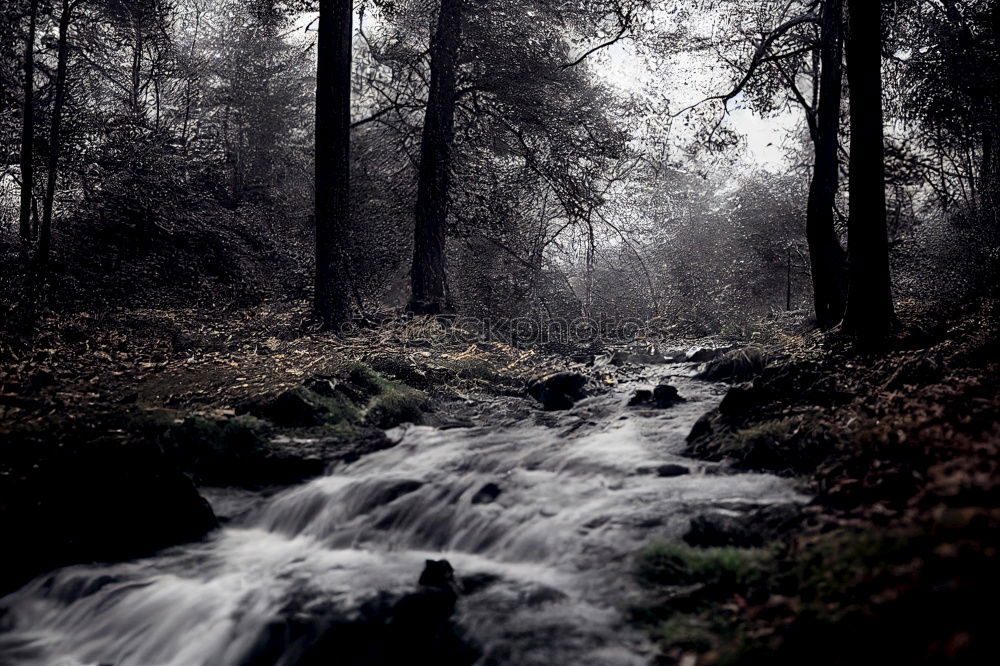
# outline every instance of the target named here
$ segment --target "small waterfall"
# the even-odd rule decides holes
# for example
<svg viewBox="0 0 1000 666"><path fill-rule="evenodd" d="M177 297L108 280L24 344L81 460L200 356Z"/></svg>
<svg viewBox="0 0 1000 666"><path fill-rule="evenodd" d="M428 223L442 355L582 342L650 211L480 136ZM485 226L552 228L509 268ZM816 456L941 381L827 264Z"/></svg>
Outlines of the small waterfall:
<svg viewBox="0 0 1000 666"><path fill-rule="evenodd" d="M630 410L625 407L632 385L582 402L570 412L532 422L442 430L408 425L392 433L399 445L336 468L327 475L273 497L202 542L179 547L144 560L113 565L69 567L39 578L1 601L0 663L13 665L218 666L297 662L289 655L259 656L276 623L337 616L350 623L386 599L399 599L412 589L426 559L449 559L466 587L455 618L482 651L481 663L525 666L561 664L643 664L650 657L644 637L625 626L620 609L637 594L630 572L633 553L652 538L678 539L693 516L713 506L799 501L791 487L775 477L755 474L720 476L699 472L670 478L657 477L656 467L670 463L693 464L677 455L693 422L720 399L718 387L682 377L674 383L689 401L667 410Z"/></svg>

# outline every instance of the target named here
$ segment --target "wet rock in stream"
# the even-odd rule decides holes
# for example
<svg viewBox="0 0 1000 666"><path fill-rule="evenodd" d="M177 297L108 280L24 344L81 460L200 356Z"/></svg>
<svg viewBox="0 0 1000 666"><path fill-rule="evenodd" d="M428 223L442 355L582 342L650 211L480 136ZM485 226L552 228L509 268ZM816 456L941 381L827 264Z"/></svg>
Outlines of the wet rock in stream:
<svg viewBox="0 0 1000 666"><path fill-rule="evenodd" d="M656 469L657 475L660 477L667 478L688 475L691 471L688 467L676 464L666 464L660 466Z"/></svg>
<svg viewBox="0 0 1000 666"><path fill-rule="evenodd" d="M795 504L778 504L761 507L747 512L722 511L705 514L691 519L689 531L682 537L687 544L697 547L721 547L758 548L778 538L794 527L801 516L801 507Z"/></svg>
<svg viewBox="0 0 1000 666"><path fill-rule="evenodd" d="M473 504L488 504L494 502L497 498L502 493L502 489L496 484L491 482L486 484L472 497L471 502Z"/></svg>
<svg viewBox="0 0 1000 666"><path fill-rule="evenodd" d="M680 396L676 387L666 384L661 384L651 391L646 389L637 390L627 405L633 407L653 407L661 409L665 409L686 401L686 399Z"/></svg>
<svg viewBox="0 0 1000 666"><path fill-rule="evenodd" d="M545 411L555 411L569 409L578 401L588 396L585 389L588 380L583 374L569 372L559 372L532 380L528 386L528 394L541 403Z"/></svg>
<svg viewBox="0 0 1000 666"><path fill-rule="evenodd" d="M451 564L446 560L427 560L416 590L401 596L383 592L370 599L351 615L332 608L317 614L313 600L307 596L289 605L280 620L271 623L263 631L256 645L241 666L263 666L278 663L288 666L328 666L332 664L347 666L392 666L406 664L433 664L437 666L469 666L479 659L482 652L465 637L464 631L452 621L459 595L459 587Z"/></svg>
<svg viewBox="0 0 1000 666"><path fill-rule="evenodd" d="M688 362L695 363L703 363L711 361L718 358L730 350L730 347L713 348L707 347L694 347L686 352L684 359Z"/></svg>

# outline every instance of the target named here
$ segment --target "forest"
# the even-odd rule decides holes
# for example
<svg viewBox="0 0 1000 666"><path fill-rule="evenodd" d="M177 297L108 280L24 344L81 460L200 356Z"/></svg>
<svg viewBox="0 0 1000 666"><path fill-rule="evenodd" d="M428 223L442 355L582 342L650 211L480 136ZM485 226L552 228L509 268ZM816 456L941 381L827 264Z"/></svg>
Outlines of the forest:
<svg viewBox="0 0 1000 666"><path fill-rule="evenodd" d="M0 666L613 666L995 664L1000 657L996 607L1000 584L1000 4L992 0L4 0L0 8L0 525L7 546L0 570Z"/></svg>

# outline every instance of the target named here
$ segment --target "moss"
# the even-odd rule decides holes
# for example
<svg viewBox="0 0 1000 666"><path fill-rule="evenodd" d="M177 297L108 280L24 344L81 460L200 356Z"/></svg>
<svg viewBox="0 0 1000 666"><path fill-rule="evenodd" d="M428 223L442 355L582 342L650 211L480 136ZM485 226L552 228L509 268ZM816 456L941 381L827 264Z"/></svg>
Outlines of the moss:
<svg viewBox="0 0 1000 666"><path fill-rule="evenodd" d="M798 541L793 550L721 548L698 549L672 544L652 545L640 554L637 573L647 589L648 603L632 609L632 621L647 627L664 651L713 652L718 664L888 663L883 652L875 662L858 661L855 646L883 638L897 646L905 644L912 627L927 621L929 636L935 632L935 608L942 603L917 592L913 597L900 596L913 591L911 580L930 550L926 536L908 531L885 532L840 530ZM876 623L871 614L874 603L882 614ZM743 606L748 612L733 612Z"/></svg>
<svg viewBox="0 0 1000 666"><path fill-rule="evenodd" d="M718 628L714 627L704 616L693 614L678 614L670 617L660 624L656 633L660 644L674 648L701 653L707 652L716 647L719 641Z"/></svg>
<svg viewBox="0 0 1000 666"><path fill-rule="evenodd" d="M767 354L760 346L750 346L745 348L731 351L719 358L709 362L699 374L699 378L715 381L747 381L763 372L769 361Z"/></svg>
<svg viewBox="0 0 1000 666"><path fill-rule="evenodd" d="M485 359L472 357L449 360L446 364L459 378L467 380L479 380L493 382L502 380L503 378L494 364Z"/></svg>
<svg viewBox="0 0 1000 666"><path fill-rule="evenodd" d="M810 414L803 414L761 421L742 428L732 426L726 419L713 412L698 421L689 436L689 444L686 455L712 460L730 459L739 469L760 470L781 474L802 474L811 472L829 456L836 444L835 439L817 418Z"/></svg>
<svg viewBox="0 0 1000 666"><path fill-rule="evenodd" d="M357 405L340 395L326 396L303 389L298 389L304 393L304 399L316 406L322 422L329 425L359 421L361 412Z"/></svg>
<svg viewBox="0 0 1000 666"><path fill-rule="evenodd" d="M639 554L636 572L648 593L648 602L630 608L632 621L647 628L664 649L679 649L685 651L705 652L731 640L731 622L723 608L734 596L751 597L757 589L767 588L774 555L770 550L725 547L717 548L696 548L680 544L653 544Z"/></svg>
<svg viewBox="0 0 1000 666"><path fill-rule="evenodd" d="M384 393L398 385L385 378L369 366L359 362L355 361L348 363L345 367L346 374L348 381L360 388L371 396L375 396Z"/></svg>
<svg viewBox="0 0 1000 666"><path fill-rule="evenodd" d="M416 423L422 423L428 402L427 397L424 393L401 384L390 383L382 393L374 398L369 405L365 415L365 422L380 428L390 428L405 422Z"/></svg>
<svg viewBox="0 0 1000 666"><path fill-rule="evenodd" d="M769 551L762 549L748 549L728 547L710 548L696 548L681 544L654 544L640 554L637 573L647 583L659 585L706 585L725 591L744 589L760 581L771 555Z"/></svg>

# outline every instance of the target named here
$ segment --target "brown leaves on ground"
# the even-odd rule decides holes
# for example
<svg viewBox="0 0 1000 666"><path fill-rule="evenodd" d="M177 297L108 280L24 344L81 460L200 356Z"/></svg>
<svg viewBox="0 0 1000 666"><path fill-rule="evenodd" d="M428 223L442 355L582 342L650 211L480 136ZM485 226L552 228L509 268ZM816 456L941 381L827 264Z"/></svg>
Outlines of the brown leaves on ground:
<svg viewBox="0 0 1000 666"><path fill-rule="evenodd" d="M703 612L701 622L719 621L715 646L699 653L667 647L662 663L817 664L980 664L1000 650L989 610L1000 593L1000 473L1000 346L998 342L998 303L985 298L950 320L935 321L929 313L902 310L899 335L882 352L859 355L838 335L806 335L804 344L771 351L785 358L747 386L735 388L719 412L701 422L691 450L734 456L743 467L796 472L814 496L800 528L782 539L769 577L751 598L735 594ZM823 460L810 468L786 458Z"/></svg>
<svg viewBox="0 0 1000 666"><path fill-rule="evenodd" d="M82 419L94 411L112 411L133 405L142 409L201 413L224 416L236 405L259 395L276 393L298 386L312 376L333 375L351 361L365 362L381 373L421 389L455 394L519 392L527 378L560 365L553 357L495 342L477 342L474 333L444 326L433 319L388 320L376 326L351 327L341 336L315 327L305 302L270 301L251 308L215 310L197 309L131 310L95 315L87 313L63 313L42 319L30 341L0 341L0 429L59 415Z"/></svg>

